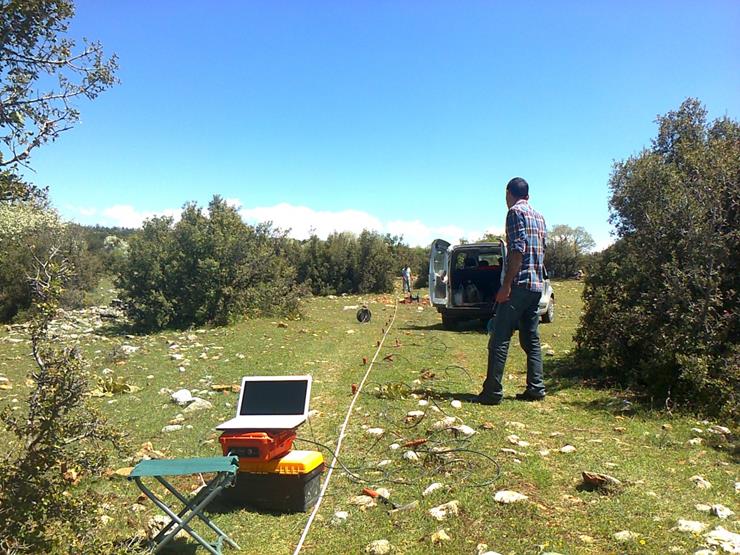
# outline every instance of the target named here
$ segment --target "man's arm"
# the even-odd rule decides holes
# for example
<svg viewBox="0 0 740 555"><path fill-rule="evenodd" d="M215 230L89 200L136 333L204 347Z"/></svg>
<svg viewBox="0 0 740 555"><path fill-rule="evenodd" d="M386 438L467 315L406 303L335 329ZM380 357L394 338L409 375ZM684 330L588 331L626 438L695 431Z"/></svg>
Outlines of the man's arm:
<svg viewBox="0 0 740 555"><path fill-rule="evenodd" d="M496 295L496 303L503 303L508 302L511 292L512 284L521 267L523 258L523 254L518 251L510 251L508 258L508 265L504 280Z"/></svg>

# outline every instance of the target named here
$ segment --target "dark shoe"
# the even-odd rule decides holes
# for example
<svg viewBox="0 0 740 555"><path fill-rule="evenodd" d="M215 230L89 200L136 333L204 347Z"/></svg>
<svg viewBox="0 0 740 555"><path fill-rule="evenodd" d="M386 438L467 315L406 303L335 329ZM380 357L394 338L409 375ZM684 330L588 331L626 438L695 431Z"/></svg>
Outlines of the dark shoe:
<svg viewBox="0 0 740 555"><path fill-rule="evenodd" d="M545 394L536 394L526 389L523 393L519 393L515 396L517 400L526 401L541 401L545 399Z"/></svg>
<svg viewBox="0 0 740 555"><path fill-rule="evenodd" d="M495 406L501 404L501 399L487 396L480 394L475 398L475 402L482 405Z"/></svg>

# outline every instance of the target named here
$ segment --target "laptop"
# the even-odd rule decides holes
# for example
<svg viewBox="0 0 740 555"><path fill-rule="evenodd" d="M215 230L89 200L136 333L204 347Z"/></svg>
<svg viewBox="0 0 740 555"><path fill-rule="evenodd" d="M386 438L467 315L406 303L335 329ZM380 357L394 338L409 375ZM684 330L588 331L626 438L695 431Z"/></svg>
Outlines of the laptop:
<svg viewBox="0 0 740 555"><path fill-rule="evenodd" d="M309 374L298 376L251 376L243 377L235 417L217 426L217 430L253 430L257 431L291 429L297 427L306 420L309 408L310 391L312 378Z"/></svg>

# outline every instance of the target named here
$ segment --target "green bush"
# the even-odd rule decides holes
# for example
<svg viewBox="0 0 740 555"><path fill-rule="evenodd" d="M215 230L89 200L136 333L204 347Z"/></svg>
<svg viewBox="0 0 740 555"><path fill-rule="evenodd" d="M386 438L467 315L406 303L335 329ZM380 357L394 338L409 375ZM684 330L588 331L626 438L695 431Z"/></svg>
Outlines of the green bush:
<svg viewBox="0 0 740 555"><path fill-rule="evenodd" d="M98 282L100 271L100 261L90 254L78 227L66 225L59 218L56 212L41 203L25 201L0 202L0 322L8 322L22 315L31 306L31 292L28 279L33 275L35 260L44 260L54 248L74 268L74 274L69 280L60 300L61 306L69 308L80 308L84 292L93 288Z"/></svg>
<svg viewBox="0 0 740 555"><path fill-rule="evenodd" d="M291 315L298 313L300 290L295 283L295 270L289 257L289 242L284 233L273 230L269 225L249 226L242 221L237 211L218 197L213 198L206 214L195 204L185 205L179 222L173 225L172 218L154 218L145 222L142 232L131 238L128 253L118 280L129 315L137 326L148 330L169 327L183 328L194 325L212 324L223 325L241 316L269 314Z"/></svg>
<svg viewBox="0 0 740 555"><path fill-rule="evenodd" d="M720 412L733 418L739 417L740 367L738 293L740 289L738 262L740 247L740 125L726 117L707 124L705 110L697 100L687 99L678 110L658 119L659 132L650 149L616 164L610 179L612 220L619 238L616 243L592 261L584 289L584 314L576 336L579 358L626 384L632 384L657 396L682 402L705 412Z"/></svg>
<svg viewBox="0 0 740 555"><path fill-rule="evenodd" d="M358 236L348 232L332 233L324 242L315 235L303 243L300 253L297 272L299 282L305 284L313 294L319 295L351 293L385 293L393 290L394 280L399 277L403 264L400 260L399 252L409 249L400 243L398 239L382 235L376 232L365 230Z"/></svg>

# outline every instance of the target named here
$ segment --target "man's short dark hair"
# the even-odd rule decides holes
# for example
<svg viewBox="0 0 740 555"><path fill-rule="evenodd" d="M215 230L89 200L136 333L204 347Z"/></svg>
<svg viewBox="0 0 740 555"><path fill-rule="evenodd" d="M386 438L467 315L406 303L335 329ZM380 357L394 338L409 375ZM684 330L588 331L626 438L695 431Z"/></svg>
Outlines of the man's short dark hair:
<svg viewBox="0 0 740 555"><path fill-rule="evenodd" d="M506 188L515 198L519 199L523 198L528 197L529 191L529 186L526 180L520 177L515 177L509 181Z"/></svg>

